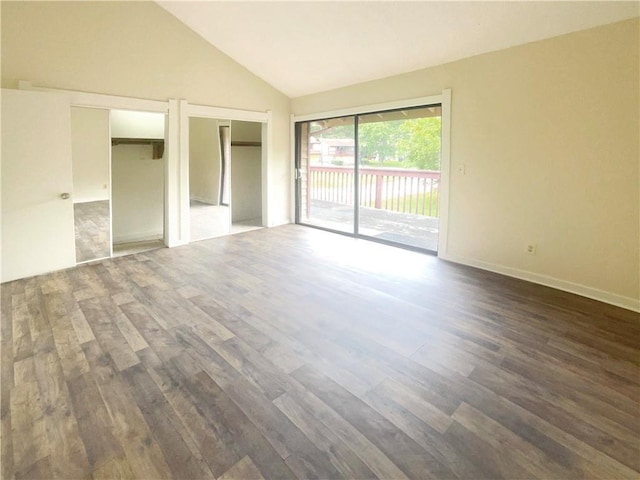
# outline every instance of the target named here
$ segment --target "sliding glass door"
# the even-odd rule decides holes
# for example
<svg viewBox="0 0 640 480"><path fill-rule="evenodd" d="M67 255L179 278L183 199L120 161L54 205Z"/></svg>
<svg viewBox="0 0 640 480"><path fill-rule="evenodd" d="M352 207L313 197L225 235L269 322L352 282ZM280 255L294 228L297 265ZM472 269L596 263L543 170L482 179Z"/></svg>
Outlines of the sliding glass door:
<svg viewBox="0 0 640 480"><path fill-rule="evenodd" d="M438 240L438 191L440 175L441 106L428 107L376 113L358 116L359 174L358 178L360 191L359 235L436 252Z"/></svg>
<svg viewBox="0 0 640 480"><path fill-rule="evenodd" d="M298 148L297 163L298 192L297 209L298 223L305 224L346 233L354 233L355 179L355 117L342 117L316 121L298 123L296 139Z"/></svg>
<svg viewBox="0 0 640 480"><path fill-rule="evenodd" d="M369 113L358 115L296 123L297 223L304 224L426 251L436 251L438 240L438 195L440 183L441 136L441 105L427 106Z"/></svg>

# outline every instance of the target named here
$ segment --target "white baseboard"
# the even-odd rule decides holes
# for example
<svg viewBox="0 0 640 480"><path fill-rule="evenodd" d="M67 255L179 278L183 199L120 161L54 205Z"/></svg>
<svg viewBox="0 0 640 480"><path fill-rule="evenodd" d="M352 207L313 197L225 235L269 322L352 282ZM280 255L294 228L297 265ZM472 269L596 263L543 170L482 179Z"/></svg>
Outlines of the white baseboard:
<svg viewBox="0 0 640 480"><path fill-rule="evenodd" d="M184 240L178 240L171 242L172 241L166 242L166 246L169 248L179 247L180 246L187 245L191 242Z"/></svg>
<svg viewBox="0 0 640 480"><path fill-rule="evenodd" d="M151 232L141 232L129 234L116 236L113 237L113 243L118 244L138 242L144 242L149 241L162 240L164 237L163 233Z"/></svg>
<svg viewBox="0 0 640 480"><path fill-rule="evenodd" d="M620 295L553 277L482 261L472 259L456 255L446 254L439 254L439 258L444 260L485 270L511 277L550 287L596 300L633 311L640 312L640 300Z"/></svg>
<svg viewBox="0 0 640 480"><path fill-rule="evenodd" d="M293 223L290 218L286 218L280 217L282 218L270 219L270 221L268 227L275 227Z"/></svg>

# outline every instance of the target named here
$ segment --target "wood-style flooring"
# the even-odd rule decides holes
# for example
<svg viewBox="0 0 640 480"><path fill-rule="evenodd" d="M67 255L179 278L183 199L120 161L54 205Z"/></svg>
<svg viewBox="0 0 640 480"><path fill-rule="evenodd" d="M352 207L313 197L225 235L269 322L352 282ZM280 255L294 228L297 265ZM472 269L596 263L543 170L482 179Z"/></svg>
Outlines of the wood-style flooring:
<svg viewBox="0 0 640 480"><path fill-rule="evenodd" d="M638 314L551 289L440 261L436 258L298 226L288 225L106 260L2 285L1 364L2 478L165 478L188 479L385 478L508 479L638 478L640 467L640 320Z"/></svg>

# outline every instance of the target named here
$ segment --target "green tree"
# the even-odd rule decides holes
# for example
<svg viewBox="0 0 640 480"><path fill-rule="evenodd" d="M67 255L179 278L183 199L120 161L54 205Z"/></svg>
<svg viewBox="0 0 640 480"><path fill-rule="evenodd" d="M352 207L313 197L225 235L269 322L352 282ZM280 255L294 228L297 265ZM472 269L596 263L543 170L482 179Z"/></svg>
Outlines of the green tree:
<svg viewBox="0 0 640 480"><path fill-rule="evenodd" d="M401 138L404 133L400 127L400 122L394 121L381 122L365 123L359 124L358 132L359 136L359 153L361 159L373 160L377 160L381 163L388 159L392 159L396 160L398 155L398 145Z"/></svg>
<svg viewBox="0 0 640 480"><path fill-rule="evenodd" d="M398 154L403 157L406 162L413 167L425 170L440 170L441 142L441 117L437 116L407 120L402 122L401 128L404 133L400 138L398 142Z"/></svg>

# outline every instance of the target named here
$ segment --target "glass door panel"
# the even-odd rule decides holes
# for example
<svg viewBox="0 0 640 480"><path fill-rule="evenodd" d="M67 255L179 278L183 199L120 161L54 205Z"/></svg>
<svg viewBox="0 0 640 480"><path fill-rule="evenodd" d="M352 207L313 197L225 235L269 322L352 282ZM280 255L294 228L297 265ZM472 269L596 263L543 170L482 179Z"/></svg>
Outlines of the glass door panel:
<svg viewBox="0 0 640 480"><path fill-rule="evenodd" d="M355 154L355 117L342 117L308 122L301 122L296 125L297 153L296 171L298 195L297 208L297 222L341 232L354 233Z"/></svg>
<svg viewBox="0 0 640 480"><path fill-rule="evenodd" d="M438 196L440 176L441 136L441 105L374 113L358 116L359 188L360 200L358 233L363 236L437 252L438 234Z"/></svg>

